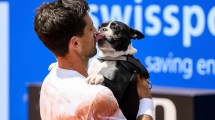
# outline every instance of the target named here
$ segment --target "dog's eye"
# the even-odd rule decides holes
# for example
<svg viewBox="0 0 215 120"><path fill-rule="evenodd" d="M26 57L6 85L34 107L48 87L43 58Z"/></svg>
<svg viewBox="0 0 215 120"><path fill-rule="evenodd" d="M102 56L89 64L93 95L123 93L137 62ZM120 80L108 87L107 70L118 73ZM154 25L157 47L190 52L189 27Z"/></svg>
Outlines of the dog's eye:
<svg viewBox="0 0 215 120"><path fill-rule="evenodd" d="M109 29L105 28L102 28L103 31L107 31Z"/></svg>
<svg viewBox="0 0 215 120"><path fill-rule="evenodd" d="M118 26L113 26L112 29L120 30L119 29L121 28Z"/></svg>

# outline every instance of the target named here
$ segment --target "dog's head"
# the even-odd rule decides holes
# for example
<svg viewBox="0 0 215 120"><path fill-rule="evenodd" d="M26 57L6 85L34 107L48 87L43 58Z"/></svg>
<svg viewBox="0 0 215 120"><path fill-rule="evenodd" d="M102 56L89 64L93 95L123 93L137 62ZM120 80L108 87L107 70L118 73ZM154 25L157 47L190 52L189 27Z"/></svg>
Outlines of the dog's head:
<svg viewBox="0 0 215 120"><path fill-rule="evenodd" d="M131 55L135 54L137 50L131 46L131 39L140 39L144 38L144 35L139 31L134 29L123 23L119 21L108 21L103 23L99 26L99 31L100 35L98 37L98 44L100 56L105 57L107 56L116 57L123 55Z"/></svg>

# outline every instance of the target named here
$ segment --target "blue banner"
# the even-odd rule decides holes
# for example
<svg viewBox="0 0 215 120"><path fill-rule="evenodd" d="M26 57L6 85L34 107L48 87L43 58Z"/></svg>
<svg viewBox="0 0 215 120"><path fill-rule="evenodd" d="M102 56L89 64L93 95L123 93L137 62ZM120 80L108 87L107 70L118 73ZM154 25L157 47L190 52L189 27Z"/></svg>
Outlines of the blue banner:
<svg viewBox="0 0 215 120"><path fill-rule="evenodd" d="M146 38L140 41L133 41L133 45L138 48L138 52L136 55L147 68L151 75L150 79L154 85L196 88L204 88L215 89L215 55L213 52L215 48L215 10L214 1L206 1L202 5L202 0L188 1L167 0L163 1L159 0L153 1L145 1L141 0L127 1L120 0L118 1L109 1L105 4L101 1L96 3L92 2L90 6L91 10L91 15L96 26L103 21L110 20L120 20L141 31L145 34Z"/></svg>

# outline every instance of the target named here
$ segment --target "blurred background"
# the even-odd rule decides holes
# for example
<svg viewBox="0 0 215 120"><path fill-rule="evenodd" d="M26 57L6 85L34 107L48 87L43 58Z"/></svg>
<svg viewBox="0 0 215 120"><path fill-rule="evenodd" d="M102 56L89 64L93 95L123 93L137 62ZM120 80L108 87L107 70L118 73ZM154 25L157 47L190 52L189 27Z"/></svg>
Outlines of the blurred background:
<svg viewBox="0 0 215 120"><path fill-rule="evenodd" d="M167 87L204 90L215 90L215 4L215 0L146 0L87 0L91 9L90 14L96 27L104 21L109 20L119 20L143 32L146 37L141 40L133 40L132 42L134 47L135 47L139 50L135 56L146 66L149 71L151 76L150 79L155 87ZM36 8L44 2L52 0L0 0L0 87L0 120L28 120L28 85L33 83L40 84L48 72L48 67L51 63L56 61L54 56L40 41L34 31L33 24L35 12Z"/></svg>

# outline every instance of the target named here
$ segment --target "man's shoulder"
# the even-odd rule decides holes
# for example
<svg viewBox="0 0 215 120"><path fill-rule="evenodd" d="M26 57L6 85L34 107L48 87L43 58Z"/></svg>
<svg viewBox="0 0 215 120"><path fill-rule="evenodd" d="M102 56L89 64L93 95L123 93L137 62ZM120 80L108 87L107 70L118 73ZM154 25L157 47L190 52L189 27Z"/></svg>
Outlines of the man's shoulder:
<svg viewBox="0 0 215 120"><path fill-rule="evenodd" d="M125 120L125 119L120 109L116 99L110 89L106 88L105 89L101 89L96 95L96 97L94 97L92 106L91 110L94 111L93 114L93 115L96 119L100 119L111 118L121 120Z"/></svg>
<svg viewBox="0 0 215 120"><path fill-rule="evenodd" d="M116 99L113 94L111 90L108 88L104 86L100 85L91 85L89 86L93 89L88 89L88 93L93 95L93 97L96 101L100 100L98 101L104 101L102 102L106 101L110 101L110 99L113 103L113 101L116 102Z"/></svg>
<svg viewBox="0 0 215 120"><path fill-rule="evenodd" d="M89 85L88 88L88 92L90 92L90 91L97 94L112 94L111 90L108 88L102 85Z"/></svg>

